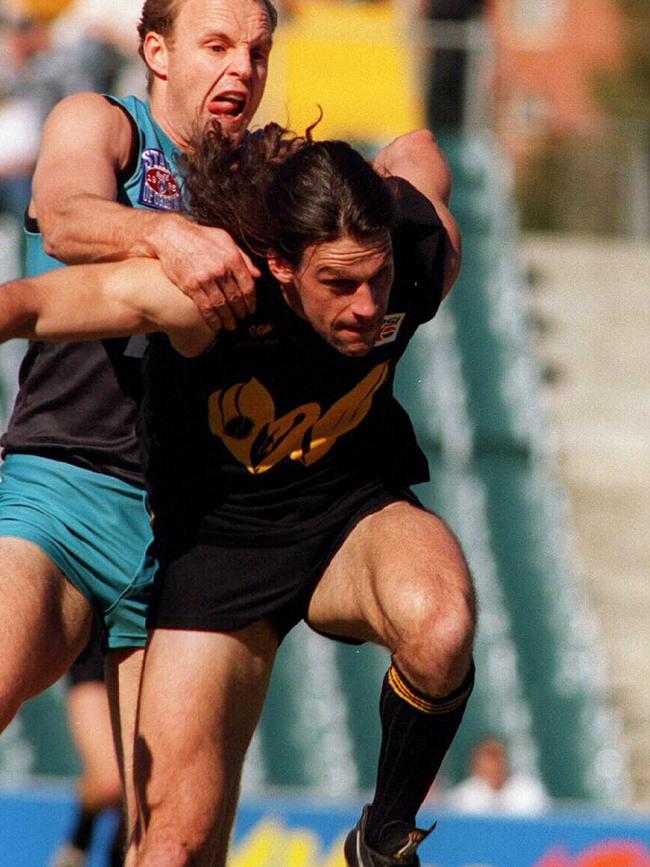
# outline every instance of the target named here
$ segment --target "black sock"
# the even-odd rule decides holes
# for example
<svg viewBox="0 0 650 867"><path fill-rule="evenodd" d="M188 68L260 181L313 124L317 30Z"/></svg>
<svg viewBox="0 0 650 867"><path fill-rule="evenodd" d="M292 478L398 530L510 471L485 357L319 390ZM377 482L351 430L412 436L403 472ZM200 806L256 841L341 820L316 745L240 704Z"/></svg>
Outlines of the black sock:
<svg viewBox="0 0 650 867"><path fill-rule="evenodd" d="M398 821L415 824L415 817L431 786L461 722L474 682L474 664L462 684L448 696L441 698L432 698L415 688L393 664L385 677L380 702L380 715L382 726L382 738L375 794L366 825L366 843L381 853L381 831L388 822Z"/></svg>
<svg viewBox="0 0 650 867"><path fill-rule="evenodd" d="M78 816L77 820L70 838L70 843L77 848L84 852L88 850L92 834L95 821L97 817L96 813L81 809Z"/></svg>

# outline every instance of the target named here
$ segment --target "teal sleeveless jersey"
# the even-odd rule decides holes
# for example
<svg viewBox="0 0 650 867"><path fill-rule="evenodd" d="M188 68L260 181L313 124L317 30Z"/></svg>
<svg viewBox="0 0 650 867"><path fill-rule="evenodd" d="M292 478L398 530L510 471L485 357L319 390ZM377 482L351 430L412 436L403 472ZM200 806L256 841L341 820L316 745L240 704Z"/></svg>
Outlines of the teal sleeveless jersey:
<svg viewBox="0 0 650 867"><path fill-rule="evenodd" d="M181 211L180 187L175 172L175 147L169 138L153 119L148 104L133 96L120 99L112 96L107 98L111 103L122 106L131 121L133 138L130 163L118 178L117 201L126 205L170 211ZM28 276L36 275L65 265L44 252L42 237L35 222L28 218L25 225L26 243L26 258L25 271Z"/></svg>
<svg viewBox="0 0 650 867"><path fill-rule="evenodd" d="M7 431L2 440L4 453L31 454L68 462L84 468L109 474L140 486L144 484L140 450L136 430L141 394L140 360L145 339L132 338L91 342L51 344L30 342L19 376L20 389ZM126 206L171 212L181 210L181 187L176 168L174 145L153 119L148 105L135 97L120 99L105 97L125 113L131 126L132 142L129 164L117 177L117 201ZM45 252L36 221L26 218L27 250L26 271L30 276L64 266Z"/></svg>

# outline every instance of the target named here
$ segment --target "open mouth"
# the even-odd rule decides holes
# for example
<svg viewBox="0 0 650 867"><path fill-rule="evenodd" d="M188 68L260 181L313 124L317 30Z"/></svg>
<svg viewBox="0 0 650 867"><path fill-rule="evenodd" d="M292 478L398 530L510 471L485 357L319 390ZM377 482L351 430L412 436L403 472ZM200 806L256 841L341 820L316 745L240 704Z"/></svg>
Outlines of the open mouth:
<svg viewBox="0 0 650 867"><path fill-rule="evenodd" d="M242 115L246 106L246 96L238 93L224 93L217 96L209 102L208 108L211 114L237 119Z"/></svg>

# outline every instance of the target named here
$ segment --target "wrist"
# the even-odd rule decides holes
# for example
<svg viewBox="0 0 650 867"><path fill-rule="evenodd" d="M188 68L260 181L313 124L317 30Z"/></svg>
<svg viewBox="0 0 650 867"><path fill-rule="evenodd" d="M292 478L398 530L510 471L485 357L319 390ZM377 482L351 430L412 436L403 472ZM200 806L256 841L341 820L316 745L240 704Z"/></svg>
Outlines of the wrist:
<svg viewBox="0 0 650 867"><path fill-rule="evenodd" d="M159 259L164 252L168 250L172 239L171 235L179 229L179 221L185 219L178 214L166 212L144 213L144 224L135 245L136 249L134 255Z"/></svg>

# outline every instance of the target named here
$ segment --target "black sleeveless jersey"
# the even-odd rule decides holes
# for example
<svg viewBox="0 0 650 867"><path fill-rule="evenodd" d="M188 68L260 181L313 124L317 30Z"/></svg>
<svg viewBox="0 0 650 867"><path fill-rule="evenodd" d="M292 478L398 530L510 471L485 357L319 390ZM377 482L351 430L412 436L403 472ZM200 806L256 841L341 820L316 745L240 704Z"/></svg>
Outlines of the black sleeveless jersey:
<svg viewBox="0 0 650 867"><path fill-rule="evenodd" d="M141 446L137 431L142 391L142 357L147 339L140 336L130 339L58 343L30 342L19 373L19 392L7 430L1 441L4 454L23 453L62 461L116 477L140 487L144 486ZM118 175L118 202L127 206L164 210L180 210L180 184L174 176L174 145L152 119L148 105L131 96L123 100L106 97L123 109L131 125L132 147L128 166ZM26 220L27 248L27 273L36 275L64 265L46 254L36 221Z"/></svg>
<svg viewBox="0 0 650 867"><path fill-rule="evenodd" d="M220 544L253 546L304 538L339 520L341 515L383 486L398 489L428 479L427 461L417 444L409 418L393 395L394 368L418 325L434 316L441 301L446 234L432 205L407 182L395 179L400 218L393 235L396 276L378 342L365 357L343 356L323 340L307 322L294 314L283 298L279 286L268 274L258 285L258 309L233 332L221 332L210 349L196 359L185 359L173 350L166 336L154 335L145 362L146 389L145 414L148 443L147 472L154 511L156 536L169 555L199 539L217 539Z"/></svg>

